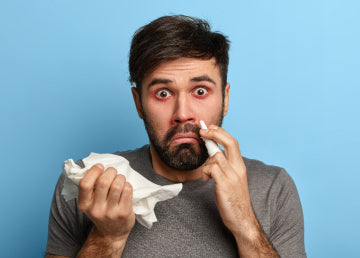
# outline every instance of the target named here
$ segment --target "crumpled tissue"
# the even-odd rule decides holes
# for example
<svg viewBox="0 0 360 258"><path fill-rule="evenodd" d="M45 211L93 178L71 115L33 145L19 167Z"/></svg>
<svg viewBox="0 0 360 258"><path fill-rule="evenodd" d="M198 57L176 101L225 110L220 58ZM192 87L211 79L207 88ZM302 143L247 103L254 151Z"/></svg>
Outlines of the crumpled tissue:
<svg viewBox="0 0 360 258"><path fill-rule="evenodd" d="M68 201L74 198L78 197L78 186L80 181L88 170L94 165L98 163L103 164L105 169L109 167L113 167L121 174L125 176L127 182L131 184L133 188L133 198L132 202L133 210L139 223L148 228L151 228L152 224L157 221L156 214L155 216L154 208L157 202L166 200L177 196L182 189L182 184L180 183L169 185L161 186L153 183L136 171L130 167L128 159L121 156L113 154L103 154L91 153L88 157L82 160L85 166L85 169L79 166L71 159L66 160L63 165L63 172L65 176L64 186L61 193L64 197L66 201Z"/></svg>

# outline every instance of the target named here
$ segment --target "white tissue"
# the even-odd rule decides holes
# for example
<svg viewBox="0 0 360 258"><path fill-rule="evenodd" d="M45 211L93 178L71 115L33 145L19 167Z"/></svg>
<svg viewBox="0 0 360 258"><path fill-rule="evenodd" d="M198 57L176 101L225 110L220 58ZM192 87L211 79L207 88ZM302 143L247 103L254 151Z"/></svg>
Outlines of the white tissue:
<svg viewBox="0 0 360 258"><path fill-rule="evenodd" d="M131 168L127 159L118 155L112 154L103 154L91 153L88 157L82 160L86 168L81 168L71 159L65 161L63 165L63 172L65 176L64 186L61 194L63 195L66 201L68 201L74 198L78 197L78 187L79 183L89 168L98 163L104 164L105 169L109 167L114 167L118 172L126 177L126 181L132 185L133 189L133 210L139 223L148 228L151 228L152 224L157 221L154 211L154 208L157 202L166 200L174 197L178 195L182 188L182 183L162 186L153 183Z"/></svg>

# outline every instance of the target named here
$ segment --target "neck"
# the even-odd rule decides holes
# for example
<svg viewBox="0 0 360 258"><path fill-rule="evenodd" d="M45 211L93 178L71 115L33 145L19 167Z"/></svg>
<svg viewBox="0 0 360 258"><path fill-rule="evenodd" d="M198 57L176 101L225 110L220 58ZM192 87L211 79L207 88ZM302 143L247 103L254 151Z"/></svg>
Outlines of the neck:
<svg viewBox="0 0 360 258"><path fill-rule="evenodd" d="M152 163L153 169L156 173L165 178L175 182L186 182L196 180L202 177L202 174L199 168L192 170L185 170L187 171L178 170L168 167L159 157L151 143L150 144L150 159Z"/></svg>

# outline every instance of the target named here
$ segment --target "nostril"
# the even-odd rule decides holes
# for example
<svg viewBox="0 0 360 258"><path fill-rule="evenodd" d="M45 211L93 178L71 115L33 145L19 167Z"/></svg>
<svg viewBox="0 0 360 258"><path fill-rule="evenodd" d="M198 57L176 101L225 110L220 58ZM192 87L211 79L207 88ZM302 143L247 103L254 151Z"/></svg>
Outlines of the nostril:
<svg viewBox="0 0 360 258"><path fill-rule="evenodd" d="M173 122L179 124L184 123L191 122L195 120L192 118L188 118L186 119L176 119L172 120L175 121Z"/></svg>

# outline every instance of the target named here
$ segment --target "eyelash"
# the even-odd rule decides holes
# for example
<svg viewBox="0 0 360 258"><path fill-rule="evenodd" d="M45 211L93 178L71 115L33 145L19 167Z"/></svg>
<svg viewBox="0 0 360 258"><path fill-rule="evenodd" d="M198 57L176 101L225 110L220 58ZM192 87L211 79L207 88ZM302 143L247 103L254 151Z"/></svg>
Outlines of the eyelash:
<svg viewBox="0 0 360 258"><path fill-rule="evenodd" d="M194 93L199 90L200 90L200 89L204 91L204 94L200 95L197 96L202 96L200 97L207 95L208 93L208 89L205 87L199 87L195 89L194 92Z"/></svg>
<svg viewBox="0 0 360 258"><path fill-rule="evenodd" d="M173 94L167 89L161 89L155 92L156 97L161 98L159 99L164 99L169 97ZM208 94L209 91L208 90L206 87L200 86L202 87L198 87L192 92L196 94L195 95L202 97ZM205 94L199 95L195 93L199 90L203 90ZM169 95L165 97L162 97L160 94L163 92L165 92Z"/></svg>
<svg viewBox="0 0 360 258"><path fill-rule="evenodd" d="M158 90L155 94L157 97L163 99L168 97L172 95L171 94L169 90L165 89L162 89ZM166 97L162 97L160 96L161 92L166 92L170 95Z"/></svg>

